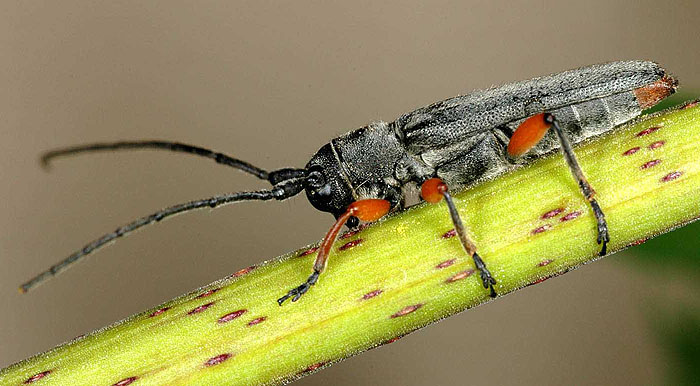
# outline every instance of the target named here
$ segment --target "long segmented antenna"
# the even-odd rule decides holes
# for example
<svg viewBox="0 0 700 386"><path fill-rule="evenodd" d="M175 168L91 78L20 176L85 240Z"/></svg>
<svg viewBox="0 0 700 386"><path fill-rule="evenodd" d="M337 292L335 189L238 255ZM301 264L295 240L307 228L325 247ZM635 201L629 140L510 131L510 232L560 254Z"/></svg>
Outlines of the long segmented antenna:
<svg viewBox="0 0 700 386"><path fill-rule="evenodd" d="M192 201L166 208L147 216L141 218L128 224L118 228L114 231L103 236L86 245L82 248L20 286L19 291L24 294L30 289L44 281L54 276L106 244L116 239L132 232L146 225L156 222L173 215L196 209L207 207L213 208L223 204L226 204L238 201L255 200L283 199L293 195L291 191L286 191L283 187L279 187L272 190L263 190L259 191L231 193L215 196L205 199Z"/></svg>
<svg viewBox="0 0 700 386"><path fill-rule="evenodd" d="M196 146L175 142L155 140L145 140L143 141L123 141L108 143L96 143L76 146L59 149L47 152L41 158L41 162L44 167L48 167L51 160L57 157L89 152L106 151L130 149L158 149L188 153L212 159L218 163L238 169L253 175L264 180L268 180L269 176L268 171L261 169L246 162L226 155L218 152Z"/></svg>

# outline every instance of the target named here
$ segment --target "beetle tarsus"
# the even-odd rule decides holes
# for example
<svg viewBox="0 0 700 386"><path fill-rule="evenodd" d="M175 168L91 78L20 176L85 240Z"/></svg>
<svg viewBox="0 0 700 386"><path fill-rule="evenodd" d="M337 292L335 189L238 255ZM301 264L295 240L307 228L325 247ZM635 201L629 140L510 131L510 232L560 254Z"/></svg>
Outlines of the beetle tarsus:
<svg viewBox="0 0 700 386"><path fill-rule="evenodd" d="M609 243L610 239L608 231L606 226L600 227L599 225L598 232L599 232L598 239L598 244L602 244L601 249L600 253L599 251L599 256L605 256L607 253L607 244Z"/></svg>
<svg viewBox="0 0 700 386"><path fill-rule="evenodd" d="M607 253L607 241L603 241L602 244L601 251L599 252L599 256L605 256Z"/></svg>
<svg viewBox="0 0 700 386"><path fill-rule="evenodd" d="M602 245L600 253L599 251L599 256L604 256L607 252L607 244L610 240L610 237L606 220L601 208L595 199L591 199L590 204L592 208L598 223L597 230L598 230L597 243Z"/></svg>
<svg viewBox="0 0 700 386"><path fill-rule="evenodd" d="M481 279L483 283L484 288L488 288L490 291L490 297L494 298L498 296L493 286L497 283L487 268L485 263L477 253L473 253L473 258L476 268L479 270Z"/></svg>
<svg viewBox="0 0 700 386"><path fill-rule="evenodd" d="M320 271L314 271L308 279L304 283L297 287L292 289L285 295L277 300L277 301L280 306L290 297L292 302L296 302L300 297L310 289L310 287L316 283L320 274Z"/></svg>
<svg viewBox="0 0 700 386"><path fill-rule="evenodd" d="M607 244L609 243L610 239L609 233L605 222L599 223L598 230L598 236L597 240L598 244L602 244L601 249L598 256L605 256L607 253Z"/></svg>
<svg viewBox="0 0 700 386"><path fill-rule="evenodd" d="M469 239L466 229L460 217L459 213L446 185L440 179L434 178L424 182L421 188L421 194L423 198L430 202L438 202L440 194L444 198L447 205L454 226L464 250L469 255L471 255L477 269L479 270L481 279L484 287L489 289L491 298L495 298L497 294L494 288L496 281L491 274L482 258L476 252L476 247L473 242Z"/></svg>

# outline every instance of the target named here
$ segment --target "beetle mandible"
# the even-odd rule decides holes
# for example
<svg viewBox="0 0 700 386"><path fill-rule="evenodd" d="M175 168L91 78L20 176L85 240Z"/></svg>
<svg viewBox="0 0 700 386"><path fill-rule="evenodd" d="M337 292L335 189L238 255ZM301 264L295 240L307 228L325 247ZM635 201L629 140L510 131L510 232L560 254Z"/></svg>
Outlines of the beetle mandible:
<svg viewBox="0 0 700 386"><path fill-rule="evenodd" d="M597 220L597 243L601 245L600 255L604 255L610 238L603 210L596 200L594 191L577 162L572 145L609 131L639 115L643 111L675 92L677 81L656 63L645 61L622 61L595 65L479 91L438 102L401 116L393 122L376 122L333 139L318 150L304 169L284 168L269 172L233 157L196 146L166 141L130 141L84 145L55 150L44 154L42 161L45 165L55 157L87 152L146 148L188 153L213 159L217 162L246 172L271 183L272 189L224 194L172 206L141 218L99 238L20 286L20 291L25 292L111 241L144 226L181 212L249 200L284 200L305 191L309 201L316 209L331 213L337 219L320 244L311 275L306 281L277 300L280 305L288 298L295 302L314 285L325 268L333 244L344 224L353 229L361 221L375 221L391 212L404 210L406 187L420 186L422 199L436 204L444 199L457 234L465 252L472 259L484 285L493 297L497 296L494 286L496 282L469 236L449 192L466 188L528 163L556 150L561 150L573 175Z"/></svg>

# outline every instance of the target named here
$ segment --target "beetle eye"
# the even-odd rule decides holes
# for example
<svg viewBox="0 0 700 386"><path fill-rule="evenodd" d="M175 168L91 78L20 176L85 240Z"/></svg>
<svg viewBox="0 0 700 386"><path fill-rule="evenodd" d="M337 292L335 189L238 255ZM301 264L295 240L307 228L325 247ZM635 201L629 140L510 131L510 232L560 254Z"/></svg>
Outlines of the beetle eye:
<svg viewBox="0 0 700 386"><path fill-rule="evenodd" d="M351 216L346 223L347 227L351 229L358 227L360 222L358 217L352 216Z"/></svg>
<svg viewBox="0 0 700 386"><path fill-rule="evenodd" d="M306 180L309 187L316 189L323 187L326 183L324 175L320 172L320 171L316 170L315 171L311 171L308 175Z"/></svg>

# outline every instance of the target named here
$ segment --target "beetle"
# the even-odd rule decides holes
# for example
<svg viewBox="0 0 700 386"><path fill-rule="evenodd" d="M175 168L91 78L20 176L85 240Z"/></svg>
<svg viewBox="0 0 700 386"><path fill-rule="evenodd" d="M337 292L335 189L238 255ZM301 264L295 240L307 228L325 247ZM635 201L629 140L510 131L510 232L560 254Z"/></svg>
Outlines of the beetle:
<svg viewBox="0 0 700 386"><path fill-rule="evenodd" d="M421 199L433 203L444 201L464 251L471 258L490 297L496 297L495 280L461 220L449 191L464 189L528 163L560 149L597 221L597 243L601 245L600 256L605 255L610 236L604 213L595 197L595 192L578 164L572 146L592 137L605 133L639 115L648 108L675 92L678 82L656 63L647 61L620 61L594 65L479 91L438 102L403 115L392 122L375 122L333 139L318 150L304 168L285 168L269 171L221 153L195 146L169 141L129 141L83 145L46 152L41 159L46 166L53 158L87 152L146 148L188 153L213 159L218 163L244 171L270 183L272 189L224 194L172 206L141 218L100 237L20 286L20 291L25 292L106 244L139 228L176 214L196 209L249 200L284 200L305 191L308 200L316 209L330 213L337 219L320 244L311 275L306 281L278 299L280 306L289 298L294 303L315 284L326 266L332 246L344 224L353 229L362 221L370 222L404 209L407 188L420 186Z"/></svg>

